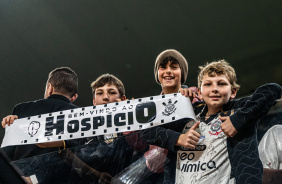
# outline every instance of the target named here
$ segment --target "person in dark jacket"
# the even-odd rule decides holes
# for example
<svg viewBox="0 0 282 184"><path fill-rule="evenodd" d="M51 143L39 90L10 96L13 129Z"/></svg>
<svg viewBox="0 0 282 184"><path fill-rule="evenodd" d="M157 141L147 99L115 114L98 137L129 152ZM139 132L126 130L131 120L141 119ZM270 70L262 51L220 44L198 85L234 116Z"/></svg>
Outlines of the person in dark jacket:
<svg viewBox="0 0 282 184"><path fill-rule="evenodd" d="M62 68L57 68L50 72L46 85L44 99L28 102L21 103L16 105L12 111L12 115L7 117L3 118L2 123L3 129L7 125L9 126L15 119L28 117L43 114L60 111L77 108L78 107L71 103L78 97L77 93L78 87L78 78L76 73L71 69L67 67L60 67ZM72 144L77 144L72 140L63 142L63 141L56 142L57 147L56 145L51 148L47 148L43 144L33 145L23 145L7 147L3 149L7 154L12 161L29 157L42 154L47 153L58 150L59 147L70 147L75 146Z"/></svg>

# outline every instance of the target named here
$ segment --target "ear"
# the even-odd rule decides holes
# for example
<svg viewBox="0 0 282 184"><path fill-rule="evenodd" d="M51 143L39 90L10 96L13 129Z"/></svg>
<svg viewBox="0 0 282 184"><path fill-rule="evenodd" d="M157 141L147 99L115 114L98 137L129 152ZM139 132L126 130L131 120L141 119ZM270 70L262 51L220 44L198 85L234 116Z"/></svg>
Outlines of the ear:
<svg viewBox="0 0 282 184"><path fill-rule="evenodd" d="M232 89L230 99L234 99L235 98L237 93L237 89Z"/></svg>
<svg viewBox="0 0 282 184"><path fill-rule="evenodd" d="M93 105L96 105L95 99L93 97Z"/></svg>
<svg viewBox="0 0 282 184"><path fill-rule="evenodd" d="M76 100L78 96L78 94L74 94L76 95L73 95L73 97L71 97L70 101L72 102Z"/></svg>
<svg viewBox="0 0 282 184"><path fill-rule="evenodd" d="M197 89L198 98L199 97L202 101L203 99L201 93L201 91L198 87Z"/></svg>
<svg viewBox="0 0 282 184"><path fill-rule="evenodd" d="M53 94L54 92L54 88L51 83L48 83L47 91L48 95L49 96Z"/></svg>
<svg viewBox="0 0 282 184"><path fill-rule="evenodd" d="M121 96L120 100L121 98L121 102L122 101L126 100L126 96L124 95L122 96Z"/></svg>

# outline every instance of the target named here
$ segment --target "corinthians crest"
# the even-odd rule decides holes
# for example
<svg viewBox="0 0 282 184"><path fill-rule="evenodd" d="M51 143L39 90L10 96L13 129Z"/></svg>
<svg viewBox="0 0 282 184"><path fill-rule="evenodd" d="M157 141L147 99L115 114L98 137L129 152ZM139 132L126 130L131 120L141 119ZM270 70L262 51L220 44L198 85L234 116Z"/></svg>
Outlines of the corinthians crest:
<svg viewBox="0 0 282 184"><path fill-rule="evenodd" d="M219 118L216 118L209 123L210 129L209 133L212 135L218 135L222 132L221 127L222 126L220 126L222 122L221 121Z"/></svg>
<svg viewBox="0 0 282 184"><path fill-rule="evenodd" d="M36 133L37 135L38 130L40 127L40 122L36 121L32 121L29 125L28 129L28 133L32 138Z"/></svg>
<svg viewBox="0 0 282 184"><path fill-rule="evenodd" d="M176 109L175 104L177 103L177 99L173 104L170 98L168 101L168 104L167 104L164 102L162 103L165 107L164 111L162 113L163 115L168 116L175 112Z"/></svg>

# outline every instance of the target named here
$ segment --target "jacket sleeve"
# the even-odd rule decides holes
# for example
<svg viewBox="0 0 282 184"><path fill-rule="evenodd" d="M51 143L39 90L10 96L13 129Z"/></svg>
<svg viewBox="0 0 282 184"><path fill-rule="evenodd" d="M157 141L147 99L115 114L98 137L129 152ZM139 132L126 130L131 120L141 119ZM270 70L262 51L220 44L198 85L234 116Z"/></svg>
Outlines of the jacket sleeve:
<svg viewBox="0 0 282 184"><path fill-rule="evenodd" d="M6 146L8 147L4 147L1 149L5 152L6 156L8 156L10 160L13 160L14 155L16 148L16 146ZM12 111L12 115L17 115L18 117L19 111L20 113L19 107L17 104L13 109Z"/></svg>
<svg viewBox="0 0 282 184"><path fill-rule="evenodd" d="M178 121L169 123L165 125L155 127L148 129L146 129L140 132L140 136L146 143L154 145L167 149L171 151L175 151L177 150L177 146L176 148L175 144L188 120L180 120Z"/></svg>
<svg viewBox="0 0 282 184"><path fill-rule="evenodd" d="M231 121L236 130L240 131L241 128L249 122L253 122L266 115L270 109L276 102L276 100L281 98L281 86L277 84L273 83L269 83L261 86L250 96L237 100L236 103L237 104L234 108L238 108L237 110L230 118Z"/></svg>

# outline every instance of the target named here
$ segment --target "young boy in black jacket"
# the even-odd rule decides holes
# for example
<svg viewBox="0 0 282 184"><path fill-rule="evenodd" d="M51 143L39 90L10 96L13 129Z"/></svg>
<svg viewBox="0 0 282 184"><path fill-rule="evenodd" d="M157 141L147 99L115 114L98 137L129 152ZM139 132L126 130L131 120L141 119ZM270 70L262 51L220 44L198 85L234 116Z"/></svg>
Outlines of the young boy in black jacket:
<svg viewBox="0 0 282 184"><path fill-rule="evenodd" d="M167 156L169 161L164 167L164 179L163 183L174 183L175 179L176 155L175 153L180 146L187 146L190 139L191 133L183 134L181 132L188 120L181 120L176 122L144 130L140 133L142 139L149 144L159 146L160 148L156 147L150 146L150 151L157 150L158 153L158 157L152 157L150 160L147 156L147 165L150 170L155 172L162 169L155 166L156 164L162 165L165 159L163 157ZM177 51L173 49L167 49L159 54L156 60L154 70L156 82L161 85L162 89L162 94L166 94L177 93L181 91L181 84L184 84L186 80L188 71L188 63L182 54ZM193 94L190 88L185 94L191 98L193 98ZM162 149L161 148L166 148L168 151ZM196 124L194 128L195 130Z"/></svg>

